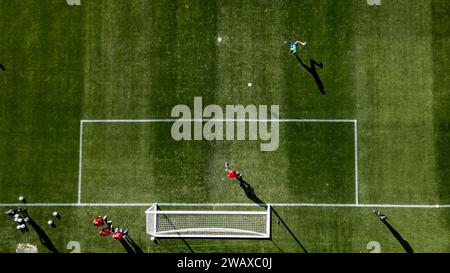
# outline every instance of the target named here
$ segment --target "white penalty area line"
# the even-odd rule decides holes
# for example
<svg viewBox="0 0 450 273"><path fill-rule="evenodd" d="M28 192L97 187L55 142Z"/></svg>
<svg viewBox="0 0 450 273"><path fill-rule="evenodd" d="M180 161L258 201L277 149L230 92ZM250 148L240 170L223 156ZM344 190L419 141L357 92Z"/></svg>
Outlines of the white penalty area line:
<svg viewBox="0 0 450 273"><path fill-rule="evenodd" d="M357 119L213 119L202 119L204 118L196 119L197 118L191 119L163 118L165 119L84 119L80 120L79 166L78 181L78 187L77 204L81 204L82 173L83 149L83 127L84 123L156 123L173 122L177 121L182 122L205 122L209 121L222 122L268 122L291 123L354 123L355 155L355 204L359 204L358 197L358 180L357 147Z"/></svg>
<svg viewBox="0 0 450 273"><path fill-rule="evenodd" d="M402 204L342 204L320 203L156 203L160 206L169 206L192 207L219 207L260 206L287 207L345 207L368 208L429 208L427 209L436 208L450 208L450 204L442 205ZM155 203L24 203L11 203L9 204L0 204L0 207L15 207L19 206L26 207L149 207Z"/></svg>
<svg viewBox="0 0 450 273"><path fill-rule="evenodd" d="M310 122L349 123L356 123L357 119L214 119L216 118L209 119L205 118L197 119L181 119L171 118L169 119L93 119L81 120L81 123L141 123L164 122L173 122L177 121L181 122L185 121L186 122L206 122L210 121L225 122L278 122L282 123L297 122Z"/></svg>
<svg viewBox="0 0 450 273"><path fill-rule="evenodd" d="M358 177L358 141L357 126L357 122L355 119L354 126L354 166L355 186L355 204L358 205L359 203L359 193L358 184L359 186Z"/></svg>
<svg viewBox="0 0 450 273"><path fill-rule="evenodd" d="M78 186L77 203L81 203L81 189L82 171L82 162L83 140L83 121L81 121L80 123L80 127L79 146L79 163L78 182Z"/></svg>

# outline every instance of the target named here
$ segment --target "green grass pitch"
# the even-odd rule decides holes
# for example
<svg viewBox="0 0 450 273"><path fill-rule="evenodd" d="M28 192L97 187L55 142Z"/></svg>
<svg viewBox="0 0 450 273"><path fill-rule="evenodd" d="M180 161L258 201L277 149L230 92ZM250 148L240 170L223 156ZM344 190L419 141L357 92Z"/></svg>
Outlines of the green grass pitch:
<svg viewBox="0 0 450 273"><path fill-rule="evenodd" d="M0 0L0 63L6 70L0 70L0 203L3 210L17 206L19 195L26 196L28 212L45 232L59 252L70 252L67 246L70 241L79 242L82 252L126 252L123 246L110 238L101 238L91 223L93 217L106 214L118 225L127 226L133 239L144 252L371 252L374 240L383 252L406 252L399 239L373 215L372 209L382 209L390 224L415 252L450 252L450 43L450 1L444 0L381 0L379 5L369 5L367 0L326 1L250 0L241 1L159 0L106 1L80 0L81 5L68 5L65 0ZM150 203L253 203L237 184L230 183L222 172L225 159L238 168L263 202L273 203L271 238L263 240L167 239L156 245L145 232L145 211ZM91 120L148 119L168 119L175 104L193 105L194 97L203 97L203 105L279 105L281 119L349 120L345 122L280 122L280 144L275 152L261 152L258 145L263 141L174 141L170 135L172 122L95 122ZM39 252L49 252L33 229L23 235L8 216L0 216L0 252L15 252L18 242L38 245ZM328 94L320 94L313 78L299 64L286 43L286 36L308 41L298 55L309 64L309 58L323 63L323 69L316 68ZM61 216L54 229L46 224L55 209Z"/></svg>

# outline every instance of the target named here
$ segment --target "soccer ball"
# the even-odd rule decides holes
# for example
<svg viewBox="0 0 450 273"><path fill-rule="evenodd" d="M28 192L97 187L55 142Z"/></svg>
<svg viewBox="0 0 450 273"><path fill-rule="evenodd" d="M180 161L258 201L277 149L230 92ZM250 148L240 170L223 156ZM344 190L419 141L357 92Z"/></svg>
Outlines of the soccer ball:
<svg viewBox="0 0 450 273"><path fill-rule="evenodd" d="M252 83L250 81L248 84L248 87L251 87L252 85Z"/></svg>
<svg viewBox="0 0 450 273"><path fill-rule="evenodd" d="M22 202L25 198L22 196L21 195L18 199L20 199L18 200Z"/></svg>
<svg viewBox="0 0 450 273"><path fill-rule="evenodd" d="M221 39L223 38L219 37L217 39L218 42L221 42L223 40Z"/></svg>
<svg viewBox="0 0 450 273"><path fill-rule="evenodd" d="M55 211L51 214L55 217L58 216L58 212Z"/></svg>

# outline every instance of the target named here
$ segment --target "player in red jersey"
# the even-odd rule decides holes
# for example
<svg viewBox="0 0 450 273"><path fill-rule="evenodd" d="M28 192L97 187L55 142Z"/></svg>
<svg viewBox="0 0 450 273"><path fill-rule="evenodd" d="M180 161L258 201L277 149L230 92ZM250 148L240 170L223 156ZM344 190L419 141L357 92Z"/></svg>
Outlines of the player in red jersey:
<svg viewBox="0 0 450 273"><path fill-rule="evenodd" d="M97 227L101 227L103 226L105 222L103 218L103 217L98 216L98 217L95 218L92 223Z"/></svg>
<svg viewBox="0 0 450 273"><path fill-rule="evenodd" d="M112 221L108 221L108 216L106 215L102 217L100 216L96 217L93 221L93 224L98 227L102 227L105 223L110 227L112 225Z"/></svg>
<svg viewBox="0 0 450 273"><path fill-rule="evenodd" d="M112 238L116 240L121 241L123 237L123 234L122 229L116 228L115 229L113 233Z"/></svg>
<svg viewBox="0 0 450 273"><path fill-rule="evenodd" d="M111 230L108 226L107 228L104 228L98 232L101 236L105 237L110 235L111 234Z"/></svg>
<svg viewBox="0 0 450 273"><path fill-rule="evenodd" d="M225 170L228 178L233 179L240 179L242 176L242 174L235 170L229 167L229 165L227 161L225 163Z"/></svg>

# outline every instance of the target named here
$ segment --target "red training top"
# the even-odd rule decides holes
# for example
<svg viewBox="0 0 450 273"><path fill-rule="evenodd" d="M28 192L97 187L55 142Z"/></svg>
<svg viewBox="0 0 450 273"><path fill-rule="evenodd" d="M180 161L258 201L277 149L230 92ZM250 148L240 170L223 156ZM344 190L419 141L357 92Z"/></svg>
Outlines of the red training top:
<svg viewBox="0 0 450 273"><path fill-rule="evenodd" d="M115 232L117 233L113 233L112 237L114 237L112 238L120 241L122 239L123 235L121 232Z"/></svg>
<svg viewBox="0 0 450 273"><path fill-rule="evenodd" d="M109 235L110 235L111 231L110 228L105 228L99 231L99 233L100 235L105 237Z"/></svg>
<svg viewBox="0 0 450 273"><path fill-rule="evenodd" d="M102 217L97 217L93 220L93 224L98 227L100 227L104 225L104 221Z"/></svg>
<svg viewBox="0 0 450 273"><path fill-rule="evenodd" d="M227 177L231 179L233 179L237 177L237 172L231 169L228 169L227 172Z"/></svg>

